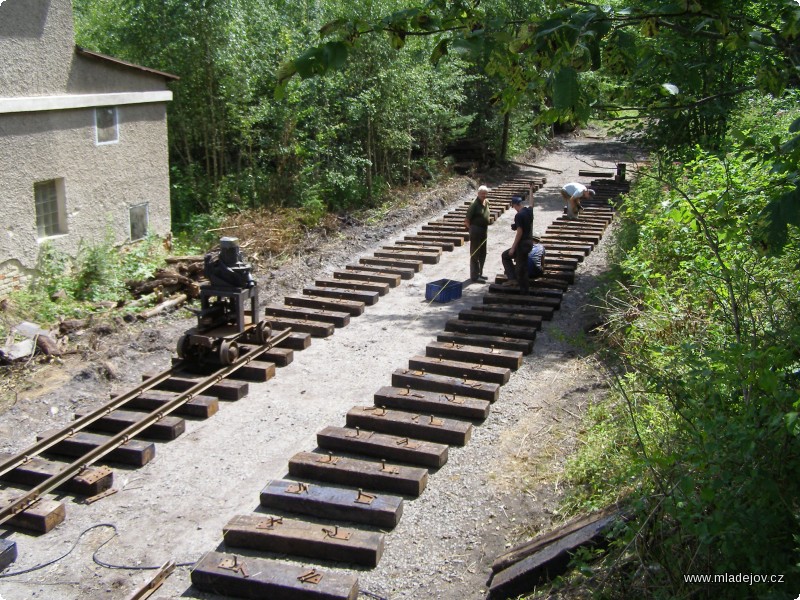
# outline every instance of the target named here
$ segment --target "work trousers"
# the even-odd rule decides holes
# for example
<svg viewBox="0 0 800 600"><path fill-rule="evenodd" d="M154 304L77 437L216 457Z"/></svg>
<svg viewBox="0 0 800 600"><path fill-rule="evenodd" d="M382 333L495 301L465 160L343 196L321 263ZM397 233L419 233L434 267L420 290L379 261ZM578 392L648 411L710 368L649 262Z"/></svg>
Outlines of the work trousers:
<svg viewBox="0 0 800 600"><path fill-rule="evenodd" d="M527 262L527 258L532 248L533 244L533 240L521 240L513 257L510 254L508 249L502 253L501 258L506 277L510 280L517 280L522 295L527 294L529 290L529 278Z"/></svg>
<svg viewBox="0 0 800 600"><path fill-rule="evenodd" d="M486 226L470 225L469 229L470 241L470 276L472 280L476 280L478 276L483 275L483 269L486 261L487 249L487 235L488 229Z"/></svg>

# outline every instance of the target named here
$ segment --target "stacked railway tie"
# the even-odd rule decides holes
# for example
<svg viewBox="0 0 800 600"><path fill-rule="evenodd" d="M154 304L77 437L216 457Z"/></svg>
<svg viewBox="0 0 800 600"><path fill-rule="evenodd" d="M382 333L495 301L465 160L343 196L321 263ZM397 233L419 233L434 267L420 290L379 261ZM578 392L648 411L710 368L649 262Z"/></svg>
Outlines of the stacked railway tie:
<svg viewBox="0 0 800 600"><path fill-rule="evenodd" d="M586 204L578 223L559 219L547 229L548 267L543 277L532 280L531 292L523 297L514 286L492 285L480 304L460 312L428 346L424 355L410 357L407 368L397 369L391 376L391 383L375 392L372 405L356 405L347 412L344 426L328 426L317 433L317 449L296 453L288 462L288 479L269 480L259 496L262 512L233 516L223 530L225 551L208 552L194 566L191 582L199 589L232 596L354 599L359 595L356 576L324 568L313 560L374 568L382 557L386 533L398 524L405 500L419 497L427 486L429 474L447 464L449 446L465 446L475 426L488 417L492 402L498 401L500 389L522 364L523 356L530 353L542 321L552 319L580 261L589 253L613 218L613 206L607 201L619 192L618 187L592 182L599 195L595 201ZM273 555L284 555L298 562L276 560ZM562 256L550 262L550 254Z"/></svg>
<svg viewBox="0 0 800 600"><path fill-rule="evenodd" d="M300 294L286 296L283 304L268 304L264 311L273 329L281 331L280 339L268 348L240 345L241 358L235 369L225 369L222 377L212 369L187 368L182 360L175 359L169 372L144 374L142 386L113 398L107 405L89 413L76 411L74 424L60 430L40 433L35 444L21 453L0 459L0 524L35 533L47 533L66 519L66 504L61 500L48 495L49 491L81 497L88 504L113 492L113 471L107 464L117 464L135 468L146 465L155 457L156 443L174 440L185 432L187 419L206 419L218 412L221 402L237 401L249 395L249 383L269 381L279 367L288 366L293 360L293 352L308 348L312 339L331 336L336 328L347 326L351 317L360 315L404 279L410 279L427 264L436 264L443 253L463 244L469 238L463 227L463 216L469 203L424 226L416 233L381 249L304 288ZM492 205L493 218L503 213L509 194L540 187L544 180L533 178L509 182L496 189ZM11 556L10 546L4 554ZM102 459L106 464L94 465Z"/></svg>

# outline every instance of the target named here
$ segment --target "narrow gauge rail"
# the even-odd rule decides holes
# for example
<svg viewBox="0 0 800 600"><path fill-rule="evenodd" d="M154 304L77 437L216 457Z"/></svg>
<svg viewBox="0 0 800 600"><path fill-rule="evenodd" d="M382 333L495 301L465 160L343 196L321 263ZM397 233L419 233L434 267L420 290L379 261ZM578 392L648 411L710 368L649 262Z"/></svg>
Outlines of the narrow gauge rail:
<svg viewBox="0 0 800 600"><path fill-rule="evenodd" d="M233 363L219 369L205 377L171 400L147 414L109 439L67 465L57 473L49 477L8 504L0 510L0 524L4 523L33 504L45 494L56 489L154 424L213 386L250 363L279 343L289 337L291 330L287 328L271 336L264 345L251 348ZM49 435L32 446L0 463L0 477L24 465L53 447L83 430L103 418L166 381L184 365L182 360L169 369L150 377L134 389L118 396L102 407L78 419L71 424Z"/></svg>

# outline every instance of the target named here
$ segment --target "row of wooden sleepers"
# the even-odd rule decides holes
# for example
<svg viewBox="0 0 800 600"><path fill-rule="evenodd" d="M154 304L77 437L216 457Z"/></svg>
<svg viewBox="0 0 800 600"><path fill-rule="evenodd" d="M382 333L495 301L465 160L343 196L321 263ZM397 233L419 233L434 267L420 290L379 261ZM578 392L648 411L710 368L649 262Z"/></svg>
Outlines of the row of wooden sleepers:
<svg viewBox="0 0 800 600"><path fill-rule="evenodd" d="M182 435L186 428L185 419L206 419L218 412L220 401L236 401L249 394L249 382L266 382L274 376L276 368L292 363L294 351L309 347L312 337L332 336L335 328L346 326L351 317L360 315L402 280L412 278L424 265L437 263L443 251L451 251L469 239L463 227L463 215L469 202L465 201L464 205L423 227L416 233L374 252L373 256L360 258L358 262L304 287L301 294L285 296L284 304L270 304L264 309L273 329L291 328L289 337L248 365L185 404L112 452L105 459L108 463L138 467L146 464L155 457L156 441L170 441ZM107 442L111 436L141 419L199 381L204 375L181 369L177 360L169 379L134 399L49 449L46 455L33 457L24 464L3 475L0 503L12 503L30 489L58 473L70 462ZM34 505L11 518L7 524L13 528L45 534L65 519L66 507L64 501L45 495ZM107 465L90 466L59 488L57 492L90 498L102 496L112 490L114 473ZM543 179L529 179L512 182L496 189L491 200L493 219L504 211L511 193L525 193L542 185ZM47 438L49 433L44 431L37 439ZM148 379L154 373L146 373L142 379ZM243 356L249 350L246 346L241 349Z"/></svg>
<svg viewBox="0 0 800 600"><path fill-rule="evenodd" d="M288 472L299 479L327 481L335 486L307 484L300 481L273 481L261 493L262 506L280 512L283 517L260 514L235 516L224 530L225 546L376 566L383 549L383 530L393 528L401 517L403 497L417 497L426 485L428 468L439 468L447 459L448 444L465 444L471 432L471 422L462 419L481 420L487 416L490 402L496 399L500 384L508 380L510 368L517 368L522 354L484 348L462 350L456 344L436 343L429 347L427 357L413 357L408 368L393 375L392 385L375 394L380 406L355 407L348 413L346 427L327 427L317 435L319 447L331 454L300 453L290 460ZM355 286L363 282L385 284L384 292L411 277L427 262L437 262L439 253L452 250L469 239L462 223L470 201L394 244L304 289L302 295L288 296L284 305L270 305L265 308L274 327L305 325L308 336L330 335L334 327L345 326L351 316L362 314L366 300L346 297L351 288L335 288L337 282ZM191 575L196 587L235 596L261 596L281 598L356 597L357 583L355 579L335 572L324 573L313 567L210 551L198 562ZM544 184L544 178L517 179L493 189L489 198L492 222L508 208L511 195L535 193ZM479 365L475 380L465 380L461 362L471 357ZM408 253L408 248L435 255L437 260L422 261L421 256L395 258L383 254ZM335 521L358 522L368 530L343 529ZM418 407L428 413L427 417L409 416L403 409ZM323 316L333 326L326 331L317 326ZM383 422L393 431L381 432ZM322 297L318 290L326 288L329 292ZM349 489L335 485L357 485ZM408 433L398 436L397 428Z"/></svg>
<svg viewBox="0 0 800 600"><path fill-rule="evenodd" d="M491 285L481 304L459 312L459 317L448 322L444 332L428 345L424 356L412 356L407 366L391 374L391 384L377 390L372 405L355 406L347 412L344 426L328 426L317 433L317 450L299 452L288 461L289 479L271 480L263 489L259 500L263 510L270 512L234 516L223 530L226 552L208 552L194 567L191 578L196 587L232 596L306 598L354 598L359 594L356 576L328 569L313 562L340 562L367 568L376 566L382 556L385 532L394 528L401 517L404 501L418 497L425 490L430 472L441 468L447 461L449 445L462 446L469 441L473 426L485 419L502 386L532 350L537 331L559 306L577 265L597 241L582 241L585 251L569 251L569 258L532 282L530 294L523 296L513 287ZM581 223L610 223L611 207L592 206L580 218ZM290 556L304 562L287 562L261 556L257 553ZM571 233L553 235L570 242ZM233 552L240 548L247 556Z"/></svg>

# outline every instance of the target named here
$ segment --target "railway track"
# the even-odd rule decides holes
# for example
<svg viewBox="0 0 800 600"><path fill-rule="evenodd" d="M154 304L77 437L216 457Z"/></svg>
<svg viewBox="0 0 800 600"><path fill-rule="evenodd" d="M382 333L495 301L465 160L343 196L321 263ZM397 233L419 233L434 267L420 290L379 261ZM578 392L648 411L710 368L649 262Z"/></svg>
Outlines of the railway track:
<svg viewBox="0 0 800 600"><path fill-rule="evenodd" d="M295 453L288 461L289 478L268 481L259 497L261 512L232 516L223 530L225 551L209 551L195 564L191 576L193 585L200 590L238 597L337 598L354 600L359 594L357 576L323 567L333 562L375 568L382 557L385 535L399 523L405 502L423 494L430 475L447 463L448 447L468 444L473 428L486 418L502 387L522 364L523 356L531 352L542 322L551 319L574 277L574 271L594 247L613 218L613 199L628 186L598 179L590 184L598 193L592 201L584 201L585 210L578 221L556 220L541 238L547 248L546 274L532 281L528 295L521 295L517 287L502 285L505 278L499 275L478 304L461 311L427 347L424 356L411 356L407 367L394 370L389 384L375 391L372 405L358 405L348 410L344 424L325 427L317 433L317 449ZM287 555L300 563L275 560L275 554ZM456 222L463 216L454 210L457 217L443 220ZM503 593L499 582L494 593ZM506 209L506 198L499 203Z"/></svg>
<svg viewBox="0 0 800 600"><path fill-rule="evenodd" d="M426 265L438 263L442 253L464 244L469 238L462 225L468 202L464 206L422 226L418 232L381 248L369 256L305 287L300 294L285 296L283 304L269 304L264 308L266 319L274 330L282 331L262 346L241 346L239 359L228 367L200 374L187 369L186 361L176 359L171 369L145 376L142 384L88 414L76 414L75 422L59 430L39 433L36 444L0 462L0 525L41 533L49 532L66 518L66 508L63 502L48 495L52 492L82 497L90 502L112 492L114 472L108 465L143 466L154 458L158 442L167 442L180 436L185 430L185 417L206 419L218 412L220 401L236 401L248 395L248 382L264 382L274 376L276 367L285 367L293 361L293 352L308 348L312 338L328 337L365 311L404 279L410 279ZM526 178L498 187L489 202L492 221L504 211L513 193L532 193L544 184L544 178Z"/></svg>
<svg viewBox="0 0 800 600"><path fill-rule="evenodd" d="M343 426L329 426L318 432L316 451L298 453L287 462L291 480L270 481L261 492L260 505L276 515L235 515L223 531L226 548L289 555L297 558L376 566L380 560L385 532L398 524L404 501L423 494L430 471L446 464L448 446L468 444L472 429L487 417L500 389L532 349L540 323L553 317L578 265L600 239L614 212L608 201L626 188L606 180L591 183L598 192L578 221L556 220L541 238L547 249L546 275L531 281L531 292L525 297L498 277L479 304L461 312L427 348L424 356L412 356L407 367L394 371L390 384L375 391L374 405L352 407ZM247 381L266 381L292 362L293 352L309 347L313 338L328 337L397 286L469 239L462 225L468 203L421 227L417 232L304 287L301 293L264 307L266 318L282 335L262 348L242 346L241 359L229 374L200 376L184 372L179 363L166 372L148 376L143 384L89 415L80 415L73 426L45 434L34 447L0 464L0 479L27 488L2 492L0 523L45 533L64 519L64 505L44 496L53 489L93 498L108 491L114 474L101 460L142 466L155 455L154 440L167 441L182 434L181 416L208 418L218 410L220 400L234 401L247 395ZM324 571L312 562L304 566L214 550L202 556L191 573L195 587L228 595L285 593L294 598L356 598L358 585L354 577L334 571ZM492 191L488 200L493 221L507 209L512 195L536 191L546 182L542 177L508 181ZM26 479L19 475L40 462L60 464L56 478L43 467Z"/></svg>

